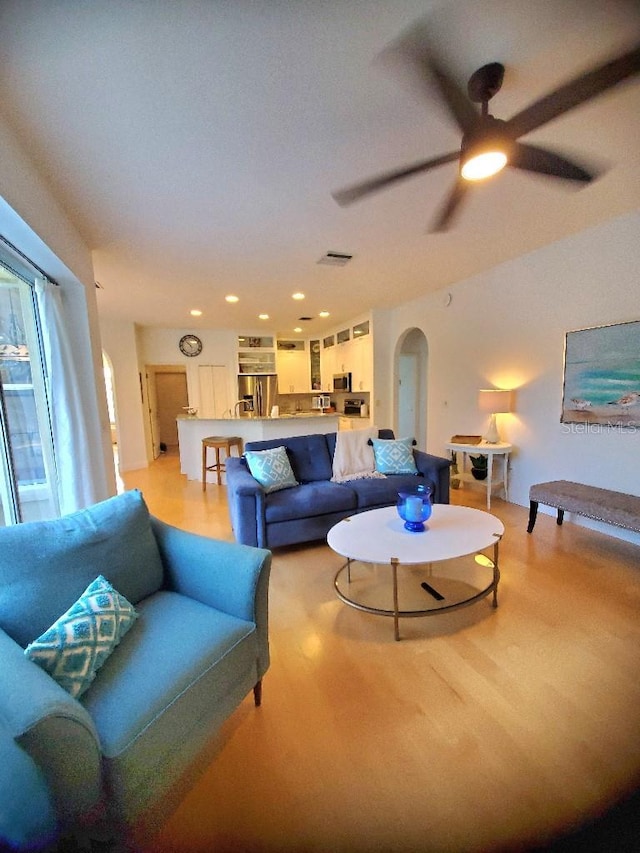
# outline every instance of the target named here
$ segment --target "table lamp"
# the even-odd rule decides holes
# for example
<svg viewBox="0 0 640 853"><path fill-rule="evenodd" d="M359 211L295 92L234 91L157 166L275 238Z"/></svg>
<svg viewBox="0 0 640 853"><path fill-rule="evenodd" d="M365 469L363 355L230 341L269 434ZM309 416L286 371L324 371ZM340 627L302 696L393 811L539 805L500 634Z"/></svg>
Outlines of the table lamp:
<svg viewBox="0 0 640 853"><path fill-rule="evenodd" d="M500 413L508 413L512 411L512 391L499 389L483 389L479 391L478 405L481 411L485 413L490 414L490 418L487 430L483 437L484 441L494 444L499 442L500 438L497 427L496 415Z"/></svg>

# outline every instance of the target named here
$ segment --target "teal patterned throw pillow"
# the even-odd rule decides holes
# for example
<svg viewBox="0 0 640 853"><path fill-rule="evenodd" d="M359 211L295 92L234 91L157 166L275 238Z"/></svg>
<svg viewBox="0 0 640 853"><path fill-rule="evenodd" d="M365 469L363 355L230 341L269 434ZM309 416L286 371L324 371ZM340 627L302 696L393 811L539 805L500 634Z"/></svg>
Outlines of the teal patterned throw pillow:
<svg viewBox="0 0 640 853"><path fill-rule="evenodd" d="M298 485L294 475L284 446L258 451L245 451L245 457L251 474L268 493Z"/></svg>
<svg viewBox="0 0 640 853"><path fill-rule="evenodd" d="M25 655L40 666L74 697L78 698L88 689L97 672L130 628L137 617L135 609L124 596L120 595L103 576L99 576L87 588L77 601L45 632L25 648Z"/></svg>
<svg viewBox="0 0 640 853"><path fill-rule="evenodd" d="M394 440L372 439L374 451L376 471L385 474L417 474L412 448L413 439L408 438Z"/></svg>

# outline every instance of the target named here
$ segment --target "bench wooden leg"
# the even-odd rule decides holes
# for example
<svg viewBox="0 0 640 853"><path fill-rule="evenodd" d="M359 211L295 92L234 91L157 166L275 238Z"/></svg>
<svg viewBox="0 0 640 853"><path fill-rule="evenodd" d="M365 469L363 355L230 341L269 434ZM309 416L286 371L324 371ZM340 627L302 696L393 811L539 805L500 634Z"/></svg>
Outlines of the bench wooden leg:
<svg viewBox="0 0 640 853"><path fill-rule="evenodd" d="M538 502L531 500L530 503L530 508L527 532L530 533L532 532L536 521L538 506Z"/></svg>
<svg viewBox="0 0 640 853"><path fill-rule="evenodd" d="M556 522L558 526L561 526L563 522L564 514L564 510L558 507L557 512L557 520Z"/></svg>
<svg viewBox="0 0 640 853"><path fill-rule="evenodd" d="M254 696L254 703L256 707L260 707L262 698L262 680L259 680L254 686L253 690Z"/></svg>

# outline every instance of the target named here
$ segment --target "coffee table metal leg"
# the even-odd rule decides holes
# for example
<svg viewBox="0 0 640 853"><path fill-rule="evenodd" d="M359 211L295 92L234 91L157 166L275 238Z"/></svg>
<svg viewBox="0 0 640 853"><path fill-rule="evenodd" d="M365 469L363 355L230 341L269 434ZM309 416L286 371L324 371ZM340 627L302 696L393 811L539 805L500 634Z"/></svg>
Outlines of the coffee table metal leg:
<svg viewBox="0 0 640 853"><path fill-rule="evenodd" d="M399 641L400 637L399 632L399 616L398 595L397 576L398 558L392 556L391 560L393 587L394 628L395 641Z"/></svg>

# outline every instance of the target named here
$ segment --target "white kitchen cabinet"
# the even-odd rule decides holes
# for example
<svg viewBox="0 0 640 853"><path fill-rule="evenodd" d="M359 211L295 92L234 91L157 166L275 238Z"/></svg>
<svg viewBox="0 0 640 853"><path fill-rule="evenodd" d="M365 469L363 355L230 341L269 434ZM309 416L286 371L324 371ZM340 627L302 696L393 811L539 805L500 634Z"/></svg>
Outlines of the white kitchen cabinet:
<svg viewBox="0 0 640 853"><path fill-rule="evenodd" d="M274 373L276 368L275 359L275 352L272 350L268 351L252 350L238 350L238 374L269 374Z"/></svg>
<svg viewBox="0 0 640 853"><path fill-rule="evenodd" d="M352 369L350 365L351 359L351 351L353 342L350 340L340 343L336 343L334 358L334 373L341 373L352 372Z"/></svg>
<svg viewBox="0 0 640 853"><path fill-rule="evenodd" d="M373 361L372 336L368 334L361 337L355 337L351 340L338 344L333 348L335 352L334 373L352 373L352 393L363 391L371 391L373 384Z"/></svg>
<svg viewBox="0 0 640 853"><path fill-rule="evenodd" d="M333 374L340 371L336 368L336 346L324 347L322 344L321 355L321 375L322 391L329 393L333 393Z"/></svg>
<svg viewBox="0 0 640 853"><path fill-rule="evenodd" d="M349 366L348 370L352 373L352 392L367 391L373 391L373 357L372 340L371 335L368 334L362 337L356 337L350 342L349 359Z"/></svg>
<svg viewBox="0 0 640 853"><path fill-rule="evenodd" d="M276 354L276 366L278 377L278 394L299 393L307 393L311 390L310 367L309 357L305 348L301 350L278 350Z"/></svg>

